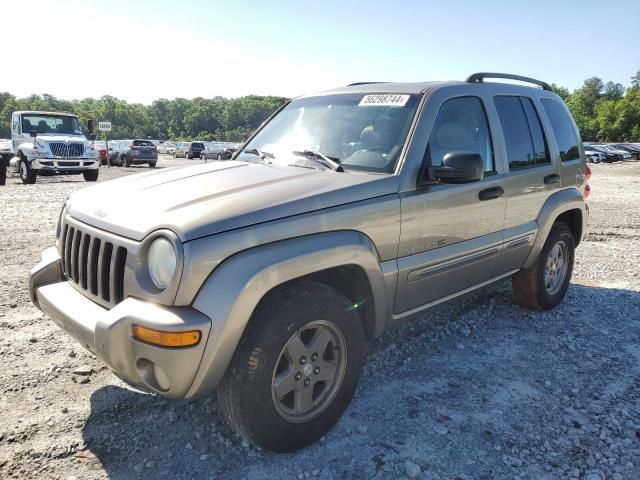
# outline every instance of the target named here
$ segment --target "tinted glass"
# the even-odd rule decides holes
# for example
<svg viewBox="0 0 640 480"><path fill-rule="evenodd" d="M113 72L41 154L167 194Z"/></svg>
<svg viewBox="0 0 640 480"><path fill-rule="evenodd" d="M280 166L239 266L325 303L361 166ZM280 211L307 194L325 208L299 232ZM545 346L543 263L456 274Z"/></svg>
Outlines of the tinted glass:
<svg viewBox="0 0 640 480"><path fill-rule="evenodd" d="M572 123L563 105L556 101L549 99L542 99L541 102L546 113L549 118L558 146L560 152L561 160L564 161L579 159L578 138Z"/></svg>
<svg viewBox="0 0 640 480"><path fill-rule="evenodd" d="M151 141L143 140L134 140L133 143L133 145L138 146L145 146L150 147L155 146Z"/></svg>
<svg viewBox="0 0 640 480"><path fill-rule="evenodd" d="M204 149L205 148L203 143L194 143L196 142L192 143L192 148L200 149Z"/></svg>
<svg viewBox="0 0 640 480"><path fill-rule="evenodd" d="M524 97L520 97L523 106L526 114L530 129L534 150L535 164L541 164L550 162L547 145L540 120L531 99Z"/></svg>
<svg viewBox="0 0 640 480"><path fill-rule="evenodd" d="M510 170L531 167L548 162L544 139L537 115L529 99L515 96L495 96L494 101L500 119L506 146ZM528 118L532 119L531 125ZM529 109L529 115L526 114Z"/></svg>
<svg viewBox="0 0 640 480"><path fill-rule="evenodd" d="M446 154L453 151L470 151L478 154L483 158L485 173L494 171L494 162L492 144L484 108L479 98L475 97L461 97L446 101L441 107L436 118L429 141L428 147L432 166L441 165Z"/></svg>

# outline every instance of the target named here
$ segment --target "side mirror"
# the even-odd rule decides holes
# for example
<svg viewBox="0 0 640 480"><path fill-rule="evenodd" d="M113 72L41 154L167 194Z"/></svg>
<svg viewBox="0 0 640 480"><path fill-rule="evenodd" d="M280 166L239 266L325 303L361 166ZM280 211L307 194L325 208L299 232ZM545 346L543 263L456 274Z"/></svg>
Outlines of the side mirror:
<svg viewBox="0 0 640 480"><path fill-rule="evenodd" d="M454 151L448 153L444 156L442 166L431 167L428 172L431 179L439 180L444 183L467 183L482 180L484 173L484 164L481 156L477 153L465 151Z"/></svg>
<svg viewBox="0 0 640 480"><path fill-rule="evenodd" d="M37 137L38 133L36 129L33 129L29 132L31 137L33 138Z"/></svg>

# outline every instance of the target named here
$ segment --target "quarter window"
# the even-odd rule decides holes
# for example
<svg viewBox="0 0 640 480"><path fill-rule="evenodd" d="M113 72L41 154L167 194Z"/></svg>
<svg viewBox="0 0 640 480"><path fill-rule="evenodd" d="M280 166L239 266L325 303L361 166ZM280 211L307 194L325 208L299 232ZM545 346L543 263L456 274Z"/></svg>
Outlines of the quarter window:
<svg viewBox="0 0 640 480"><path fill-rule="evenodd" d="M579 159L578 138L572 123L563 105L556 101L549 99L540 99L546 113L549 118L556 140L562 161L567 161Z"/></svg>
<svg viewBox="0 0 640 480"><path fill-rule="evenodd" d="M428 144L428 152L433 166L442 165L443 159L446 154L455 151L467 151L479 154L483 158L485 172L494 172L494 157L487 119L483 105L480 99L476 97L461 97L448 100L442 105L436 118Z"/></svg>
<svg viewBox="0 0 640 480"><path fill-rule="evenodd" d="M495 96L494 101L500 119L507 151L510 170L533 167L550 162L547 146L539 118L531 100L525 97L509 96Z"/></svg>

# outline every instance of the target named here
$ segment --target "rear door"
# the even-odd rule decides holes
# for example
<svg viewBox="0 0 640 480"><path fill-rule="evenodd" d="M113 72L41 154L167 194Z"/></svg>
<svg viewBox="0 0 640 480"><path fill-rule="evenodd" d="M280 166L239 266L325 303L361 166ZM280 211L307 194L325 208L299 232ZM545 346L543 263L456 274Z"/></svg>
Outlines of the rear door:
<svg viewBox="0 0 640 480"><path fill-rule="evenodd" d="M509 174L505 182L506 212L504 226L504 245L497 273L502 274L521 268L531 249L537 233L537 220L540 212L548 197L561 188L561 179L557 162L553 157L548 138L549 127L543 127L540 103L534 96L518 95L494 95L493 106L497 112L506 156L508 163Z"/></svg>

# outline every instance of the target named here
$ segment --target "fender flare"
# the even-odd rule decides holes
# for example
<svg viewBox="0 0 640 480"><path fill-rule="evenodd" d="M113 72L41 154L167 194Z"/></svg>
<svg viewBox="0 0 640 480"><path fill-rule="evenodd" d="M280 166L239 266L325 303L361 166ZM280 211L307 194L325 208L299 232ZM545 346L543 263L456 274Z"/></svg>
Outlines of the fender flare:
<svg viewBox="0 0 640 480"><path fill-rule="evenodd" d="M568 188L555 193L548 198L543 206L537 219L538 231L533 247L522 268L529 268L535 263L557 218L564 213L570 210L580 210L582 215L582 235L584 236L589 213L587 205L581 192L574 188Z"/></svg>
<svg viewBox="0 0 640 480"><path fill-rule="evenodd" d="M361 233L353 231L336 231L295 238L253 248L239 253L227 259L214 270L196 296L192 306L209 317L212 325L203 356L194 381L186 396L188 398L213 391L222 378L231 360L237 345L256 307L263 297L276 286L303 276L331 268L350 265L355 265L363 269L369 281L374 301L375 331L378 335L383 331L390 312L382 273L377 252L370 239Z"/></svg>

